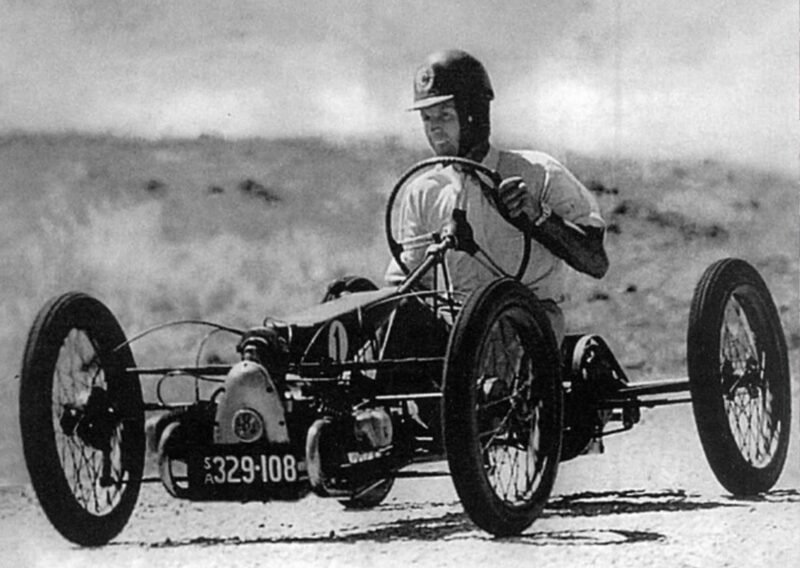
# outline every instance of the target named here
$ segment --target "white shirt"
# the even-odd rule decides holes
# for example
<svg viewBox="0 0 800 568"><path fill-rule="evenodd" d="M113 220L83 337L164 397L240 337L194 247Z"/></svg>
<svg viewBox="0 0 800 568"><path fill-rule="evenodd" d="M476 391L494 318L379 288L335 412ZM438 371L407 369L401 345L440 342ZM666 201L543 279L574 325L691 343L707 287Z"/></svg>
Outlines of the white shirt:
<svg viewBox="0 0 800 568"><path fill-rule="evenodd" d="M415 239L424 246L405 245L400 257L411 270L423 260L425 251L424 236L441 230L451 220L453 208L463 209L473 230L475 242L499 265L509 274L515 274L523 254L523 237L520 231L503 219L472 176L459 171L459 166L438 166L424 172L409 183L400 199L396 238L401 244ZM555 214L572 223L601 228L605 226L596 199L563 165L545 153L532 151L499 151L492 146L482 163L499 173L503 179L513 176L521 176L535 200L548 205ZM534 240L531 244L531 257L521 281L540 298L560 302L564 300L564 262ZM447 254L446 260L454 290L467 293L496 277L488 268L466 253L453 250ZM389 266L386 277L389 282L401 281L403 273L393 260Z"/></svg>

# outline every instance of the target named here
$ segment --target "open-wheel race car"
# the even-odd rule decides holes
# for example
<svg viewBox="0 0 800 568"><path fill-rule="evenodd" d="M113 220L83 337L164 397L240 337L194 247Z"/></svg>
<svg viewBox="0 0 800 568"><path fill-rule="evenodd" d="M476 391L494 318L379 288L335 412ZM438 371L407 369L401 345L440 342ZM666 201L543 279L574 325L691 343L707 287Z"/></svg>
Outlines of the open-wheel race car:
<svg viewBox="0 0 800 568"><path fill-rule="evenodd" d="M428 239L423 262L411 268L403 264L403 249L422 244L403 242L396 227L398 197L417 173L426 168L452 166L494 188L499 182L496 172L461 158L434 158L415 165L400 178L391 193L385 218L390 252L407 276L398 286L379 288L365 278L345 278L334 283L321 303L293 317L269 318L255 328L237 329L209 322L194 322L237 335L238 363L142 368L134 362L129 340L110 311L98 299L74 291L51 299L38 314L28 336L21 373L20 416L24 454L32 485L49 520L65 538L82 545L100 545L119 535L131 516L143 482L160 481L173 497L192 500L247 501L296 500L310 493L334 498L351 508L374 508L386 498L397 478L434 474L407 465L445 459L464 510L476 525L494 535L516 535L530 526L547 504L560 462L583 455L607 435L633 428L643 408L691 401L704 451L719 482L733 495L751 495L770 490L781 473L788 449L790 425L790 380L785 340L778 314L765 282L747 262L731 258L715 262L701 277L690 306L687 342L688 378L631 383L603 340L597 335L567 335L560 346L543 307L532 292L518 281L529 258L530 238L523 234L520 266L506 273L474 242L466 215L457 209L451 225ZM454 251L481 257L497 277L466 295L453 291L445 258ZM198 385L192 400L182 403L143 399L143 382L156 381L158 394L163 384L187 377ZM157 451L159 475L147 479L144 470L147 443Z"/></svg>

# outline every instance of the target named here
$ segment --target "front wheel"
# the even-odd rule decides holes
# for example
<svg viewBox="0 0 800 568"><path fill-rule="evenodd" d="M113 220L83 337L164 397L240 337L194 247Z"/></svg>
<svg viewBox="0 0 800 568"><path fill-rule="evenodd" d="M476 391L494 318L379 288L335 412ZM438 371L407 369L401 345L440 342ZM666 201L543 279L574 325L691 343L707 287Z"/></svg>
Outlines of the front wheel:
<svg viewBox="0 0 800 568"><path fill-rule="evenodd" d="M724 259L710 266L699 281L692 300L687 341L688 370L694 413L701 442L711 468L722 485L734 495L753 495L769 490L778 480L787 455L791 417L791 389L786 344L778 313L764 281L751 265L739 259Z"/></svg>
<svg viewBox="0 0 800 568"><path fill-rule="evenodd" d="M24 454L32 485L48 519L65 538L80 545L92 546L106 543L121 531L132 513L140 488L145 451L143 402L138 378L126 370L134 366L133 357L117 320L101 302L84 294L69 293L53 299L40 311L29 333L22 366L20 392L20 420Z"/></svg>
<svg viewBox="0 0 800 568"><path fill-rule="evenodd" d="M476 525L497 536L516 535L532 524L542 511L553 487L560 458L563 414L559 351L548 317L532 293L521 284L510 279L500 279L476 290L466 302L455 323L448 346L444 374L443 428L447 458L456 490L465 510Z"/></svg>

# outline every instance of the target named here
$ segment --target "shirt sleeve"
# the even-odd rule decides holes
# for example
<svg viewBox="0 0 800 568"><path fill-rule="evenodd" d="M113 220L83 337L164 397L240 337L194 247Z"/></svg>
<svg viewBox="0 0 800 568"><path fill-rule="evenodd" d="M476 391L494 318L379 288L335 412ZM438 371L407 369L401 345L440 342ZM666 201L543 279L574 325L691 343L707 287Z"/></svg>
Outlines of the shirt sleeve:
<svg viewBox="0 0 800 568"><path fill-rule="evenodd" d="M402 247L401 260L410 271L423 261L428 245L433 243L431 233L439 228L432 228L431 212L432 206L428 201L435 200L438 187L435 181L427 177L422 177L412 181L405 192L401 194L398 214L393 227L394 237ZM405 275L395 260L391 259L385 275L385 280L390 284L398 284L404 279Z"/></svg>
<svg viewBox="0 0 800 568"><path fill-rule="evenodd" d="M600 228L605 228L605 222L602 218L597 200L581 182L565 167L554 159L550 159L545 167L546 177L541 197L541 201L549 206L552 211L564 219L575 224Z"/></svg>

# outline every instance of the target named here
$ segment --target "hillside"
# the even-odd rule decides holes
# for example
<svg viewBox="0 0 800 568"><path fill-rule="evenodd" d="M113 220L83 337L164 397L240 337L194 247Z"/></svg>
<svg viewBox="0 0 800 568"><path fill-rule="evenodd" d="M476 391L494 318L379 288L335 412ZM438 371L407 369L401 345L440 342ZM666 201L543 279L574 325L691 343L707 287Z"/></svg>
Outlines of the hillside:
<svg viewBox="0 0 800 568"><path fill-rule="evenodd" d="M0 358L6 367L0 378L0 483L24 479L19 456L15 382L27 329L40 306L51 296L74 288L97 296L109 305L129 334L170 319L199 317L239 326L258 324L266 314L280 315L318 301L328 280L350 272L380 279L388 256L382 229L383 205L395 178L424 154L390 140L333 142L315 139L225 141L217 138L151 141L98 136L18 134L0 137ZM684 373L686 319L693 287L708 263L725 256L741 256L756 265L768 282L781 312L795 378L800 361L798 185L794 180L777 174L708 160L669 162L619 162L569 155L564 161L597 195L610 228L607 245L613 268L602 282L572 274L568 326L602 333L634 379ZM138 362L191 362L198 336L178 329L156 341L144 340L134 350ZM230 345L221 342L208 348L208 355L230 357Z"/></svg>

